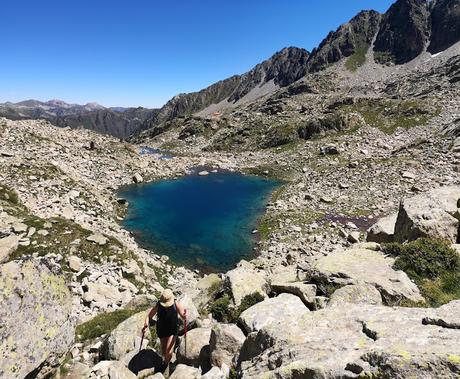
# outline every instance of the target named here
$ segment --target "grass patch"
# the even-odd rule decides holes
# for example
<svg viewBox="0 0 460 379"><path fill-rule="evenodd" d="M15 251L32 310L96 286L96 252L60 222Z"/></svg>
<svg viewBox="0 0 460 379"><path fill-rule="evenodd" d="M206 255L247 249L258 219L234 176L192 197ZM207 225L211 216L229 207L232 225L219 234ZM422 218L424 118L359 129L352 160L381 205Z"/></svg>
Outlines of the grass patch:
<svg viewBox="0 0 460 379"><path fill-rule="evenodd" d="M450 248L449 244L443 241L424 238L404 244L393 243L384 245L384 252L397 257L394 264L394 269L403 270L416 283L425 299L427 306L437 307L456 299L460 299L460 257L456 251ZM402 305L411 306L419 306L422 304L406 303Z"/></svg>
<svg viewBox="0 0 460 379"><path fill-rule="evenodd" d="M361 114L365 121L369 126L377 128L387 134L393 134L397 128L409 129L418 126L427 124L430 119L440 113L440 109L435 109L426 101L418 99L404 100L378 99L362 99L351 105L345 105L340 108L346 113L357 112Z"/></svg>
<svg viewBox="0 0 460 379"><path fill-rule="evenodd" d="M103 313L96 316L90 320L81 324L76 327L76 340L79 342L90 340L112 331L122 322L137 313L147 310L149 308L139 308L135 309L122 309L107 313Z"/></svg>
<svg viewBox="0 0 460 379"><path fill-rule="evenodd" d="M366 62L366 54L368 49L367 45L366 47L358 47L355 53L353 54L349 57L348 58L345 63L345 67L350 71L354 72Z"/></svg>

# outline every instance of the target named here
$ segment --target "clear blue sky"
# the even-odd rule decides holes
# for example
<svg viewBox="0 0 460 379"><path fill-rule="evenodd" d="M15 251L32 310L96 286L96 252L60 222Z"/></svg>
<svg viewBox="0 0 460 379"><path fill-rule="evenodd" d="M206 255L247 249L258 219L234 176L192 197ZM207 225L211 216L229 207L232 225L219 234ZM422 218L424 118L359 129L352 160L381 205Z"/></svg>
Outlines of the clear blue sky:
<svg viewBox="0 0 460 379"><path fill-rule="evenodd" d="M312 50L328 33L363 9L374 9L383 13L394 0L137 0L40 0L1 0L0 13L1 17L0 28L2 57L0 61L0 101L18 101L31 98L46 100L56 98L71 102L83 103L95 101L106 106L135 106L158 107L178 93L195 91L226 77L245 72L283 47L296 46Z"/></svg>

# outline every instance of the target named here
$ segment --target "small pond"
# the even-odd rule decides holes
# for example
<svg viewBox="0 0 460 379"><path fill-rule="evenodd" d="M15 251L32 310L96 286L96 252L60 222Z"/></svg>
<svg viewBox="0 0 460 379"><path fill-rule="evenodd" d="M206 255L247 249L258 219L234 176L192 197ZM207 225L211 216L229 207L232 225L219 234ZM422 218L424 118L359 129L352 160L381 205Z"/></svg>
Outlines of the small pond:
<svg viewBox="0 0 460 379"><path fill-rule="evenodd" d="M255 176L248 176L232 172L215 172L208 175L193 174L176 179L166 180L125 187L120 191L120 196L126 199L129 203L127 215L123 222L124 227L133 233L139 244L158 253L168 255L174 263L200 269L206 272L227 270L244 258L251 258L256 239L252 231L257 227L257 223L264 211L271 192L281 184L276 181Z"/></svg>

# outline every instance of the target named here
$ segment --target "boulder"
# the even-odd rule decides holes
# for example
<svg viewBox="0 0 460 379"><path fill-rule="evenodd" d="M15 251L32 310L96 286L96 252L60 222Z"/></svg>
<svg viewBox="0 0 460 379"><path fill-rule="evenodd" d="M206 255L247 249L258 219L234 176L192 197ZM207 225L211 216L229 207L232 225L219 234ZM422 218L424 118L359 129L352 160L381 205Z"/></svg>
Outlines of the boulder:
<svg viewBox="0 0 460 379"><path fill-rule="evenodd" d="M8 236L0 239L0 263L7 261L11 253L12 254L18 248L19 244L20 237L15 235L10 235Z"/></svg>
<svg viewBox="0 0 460 379"><path fill-rule="evenodd" d="M101 246L106 245L108 241L108 240L105 236L100 233L96 233L87 237L86 240L92 242L96 243Z"/></svg>
<svg viewBox="0 0 460 379"><path fill-rule="evenodd" d="M188 366L187 366L183 364L178 364L180 365L177 365L174 371L169 377L169 379L200 379L201 377L201 369Z"/></svg>
<svg viewBox="0 0 460 379"><path fill-rule="evenodd" d="M142 329L146 315L146 312L139 312L119 324L104 341L103 345L101 348L101 358L108 360L121 360L123 356L133 351L139 351L142 335ZM143 342L143 347L147 346L149 341L151 338L150 333L146 331Z"/></svg>
<svg viewBox="0 0 460 379"><path fill-rule="evenodd" d="M348 303L358 303L377 305L382 305L382 298L379 291L373 286L369 284L357 284L355 285L347 285L336 290L331 296L328 303L329 306L335 306L339 304Z"/></svg>
<svg viewBox="0 0 460 379"><path fill-rule="evenodd" d="M29 260L21 263L11 262L0 266L0 370L0 377L9 378L23 378L29 375L36 377L47 361L52 361L66 353L72 345L74 338L75 322L72 316L72 298L63 279L53 274L44 264L34 260Z"/></svg>
<svg viewBox="0 0 460 379"><path fill-rule="evenodd" d="M266 293L268 289L268 285L264 274L257 271L252 265L245 261L242 261L237 268L234 269L227 272L225 279L225 286L230 293L236 306L239 306L244 297L250 295L257 293L265 297L267 297Z"/></svg>
<svg viewBox="0 0 460 379"><path fill-rule="evenodd" d="M351 378L358 377L413 378L454 378L460 371L460 329L454 328L460 321L460 301L456 301L437 309L388 307L359 304L346 304L300 315L295 323L282 317L263 326L260 330L249 335L242 348L239 359L239 372L244 379L261 378Z"/></svg>
<svg viewBox="0 0 460 379"><path fill-rule="evenodd" d="M227 379L229 376L229 371L228 367L222 368L217 367L213 367L205 374L201 376L201 379Z"/></svg>
<svg viewBox="0 0 460 379"><path fill-rule="evenodd" d="M109 379L137 379L137 375L136 375L132 372L122 363L118 361L113 361L115 362L111 362L110 366L108 368L108 375Z"/></svg>
<svg viewBox="0 0 460 379"><path fill-rule="evenodd" d="M196 324L197 320L200 316L198 310L194 304L192 297L187 294L184 294L180 297L179 297L178 301L183 307L186 310L187 322L189 328L193 328ZM183 332L184 327L184 323L182 319L180 317L179 320L179 332Z"/></svg>
<svg viewBox="0 0 460 379"><path fill-rule="evenodd" d="M84 302L90 303L94 302L100 304L120 304L122 301L122 295L117 288L108 285L97 283L87 283L87 291L83 294L83 298Z"/></svg>
<svg viewBox="0 0 460 379"><path fill-rule="evenodd" d="M144 180L142 176L138 173L136 173L134 174L132 179L134 183L142 183Z"/></svg>
<svg viewBox="0 0 460 379"><path fill-rule="evenodd" d="M373 286L378 289L384 301L388 304L394 304L404 299L410 300L416 302L424 301L417 287L403 271L397 271L393 269L394 258L385 256L383 252L358 248L351 248L346 250L338 250L316 259L312 264L312 268L309 273L310 280L319 283L331 283L340 285L355 284L368 284Z"/></svg>
<svg viewBox="0 0 460 379"><path fill-rule="evenodd" d="M380 219L373 225L368 229L367 234L367 241L381 243L389 243L394 241L394 234L395 226L398 214L394 213Z"/></svg>
<svg viewBox="0 0 460 379"><path fill-rule="evenodd" d="M306 306L310 309L315 309L315 300L317 288L316 284L306 284L302 282L286 283L273 282L271 285L272 290L278 294L283 293L287 293L292 294L299 297Z"/></svg>
<svg viewBox="0 0 460 379"><path fill-rule="evenodd" d="M235 358L244 342L246 337L238 326L234 324L226 324L218 323L212 329L210 339L211 363L214 366L220 367L224 364L231 367Z"/></svg>
<svg viewBox="0 0 460 379"><path fill-rule="evenodd" d="M68 265L71 270L75 272L79 272L81 268L81 260L79 257L75 256L70 256L67 261Z"/></svg>
<svg viewBox="0 0 460 379"><path fill-rule="evenodd" d="M460 196L460 186L446 186L406 199L401 202L399 211L395 227L395 240L399 242L414 240L421 237L425 237L443 239L455 244L458 240L458 234L460 215L458 207Z"/></svg>
<svg viewBox="0 0 460 379"><path fill-rule="evenodd" d="M302 315L309 312L309 310L297 296L291 294L283 293L274 298L270 298L256 304L243 312L242 313L239 318L239 322L247 333L258 331L266 325L278 320L282 319L287 323L296 321Z"/></svg>
<svg viewBox="0 0 460 379"><path fill-rule="evenodd" d="M209 366L210 350L209 344L211 333L211 328L196 328L187 332L187 351L185 351L185 342L181 336L181 342L177 354L177 361L194 367L205 366Z"/></svg>

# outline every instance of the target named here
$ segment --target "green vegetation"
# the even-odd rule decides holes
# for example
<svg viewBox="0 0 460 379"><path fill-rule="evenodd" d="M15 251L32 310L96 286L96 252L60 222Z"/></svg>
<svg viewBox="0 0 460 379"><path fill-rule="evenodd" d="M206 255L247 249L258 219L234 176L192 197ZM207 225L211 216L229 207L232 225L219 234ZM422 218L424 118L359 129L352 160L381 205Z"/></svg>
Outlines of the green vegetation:
<svg viewBox="0 0 460 379"><path fill-rule="evenodd" d="M346 113L357 112L361 114L368 125L379 129L388 134L393 134L397 128L409 129L421 125L427 124L429 120L440 112L440 109L435 109L426 101L417 99L405 100L375 99L362 99L354 104L341 106L341 110Z"/></svg>
<svg viewBox="0 0 460 379"><path fill-rule="evenodd" d="M395 269L402 270L417 284L422 294L426 300L426 305L436 307L455 299L460 299L460 257L456 251L450 248L449 244L443 241L422 238L405 244L391 243L384 246L385 253L390 254L397 257L394 265ZM422 304L415 304L405 303L402 305L419 306Z"/></svg>
<svg viewBox="0 0 460 379"><path fill-rule="evenodd" d="M209 310L212 314L215 319L220 322L225 322L232 323L236 322L241 314L242 313L254 305L264 300L264 298L261 294L257 293L252 294L248 295L243 298L240 305L236 308L231 307L230 298L226 293L220 298L211 303L208 307Z"/></svg>
<svg viewBox="0 0 460 379"><path fill-rule="evenodd" d="M145 308L137 308L135 309L121 309L113 312L100 314L88 321L77 326L75 331L76 335L76 340L80 342L92 339L111 332L113 330L122 322L137 313L148 310Z"/></svg>
<svg viewBox="0 0 460 379"><path fill-rule="evenodd" d="M348 58L345 63L345 67L350 71L354 72L365 63L366 59L366 55L368 48L367 46L365 46L357 48L356 52L349 57Z"/></svg>

